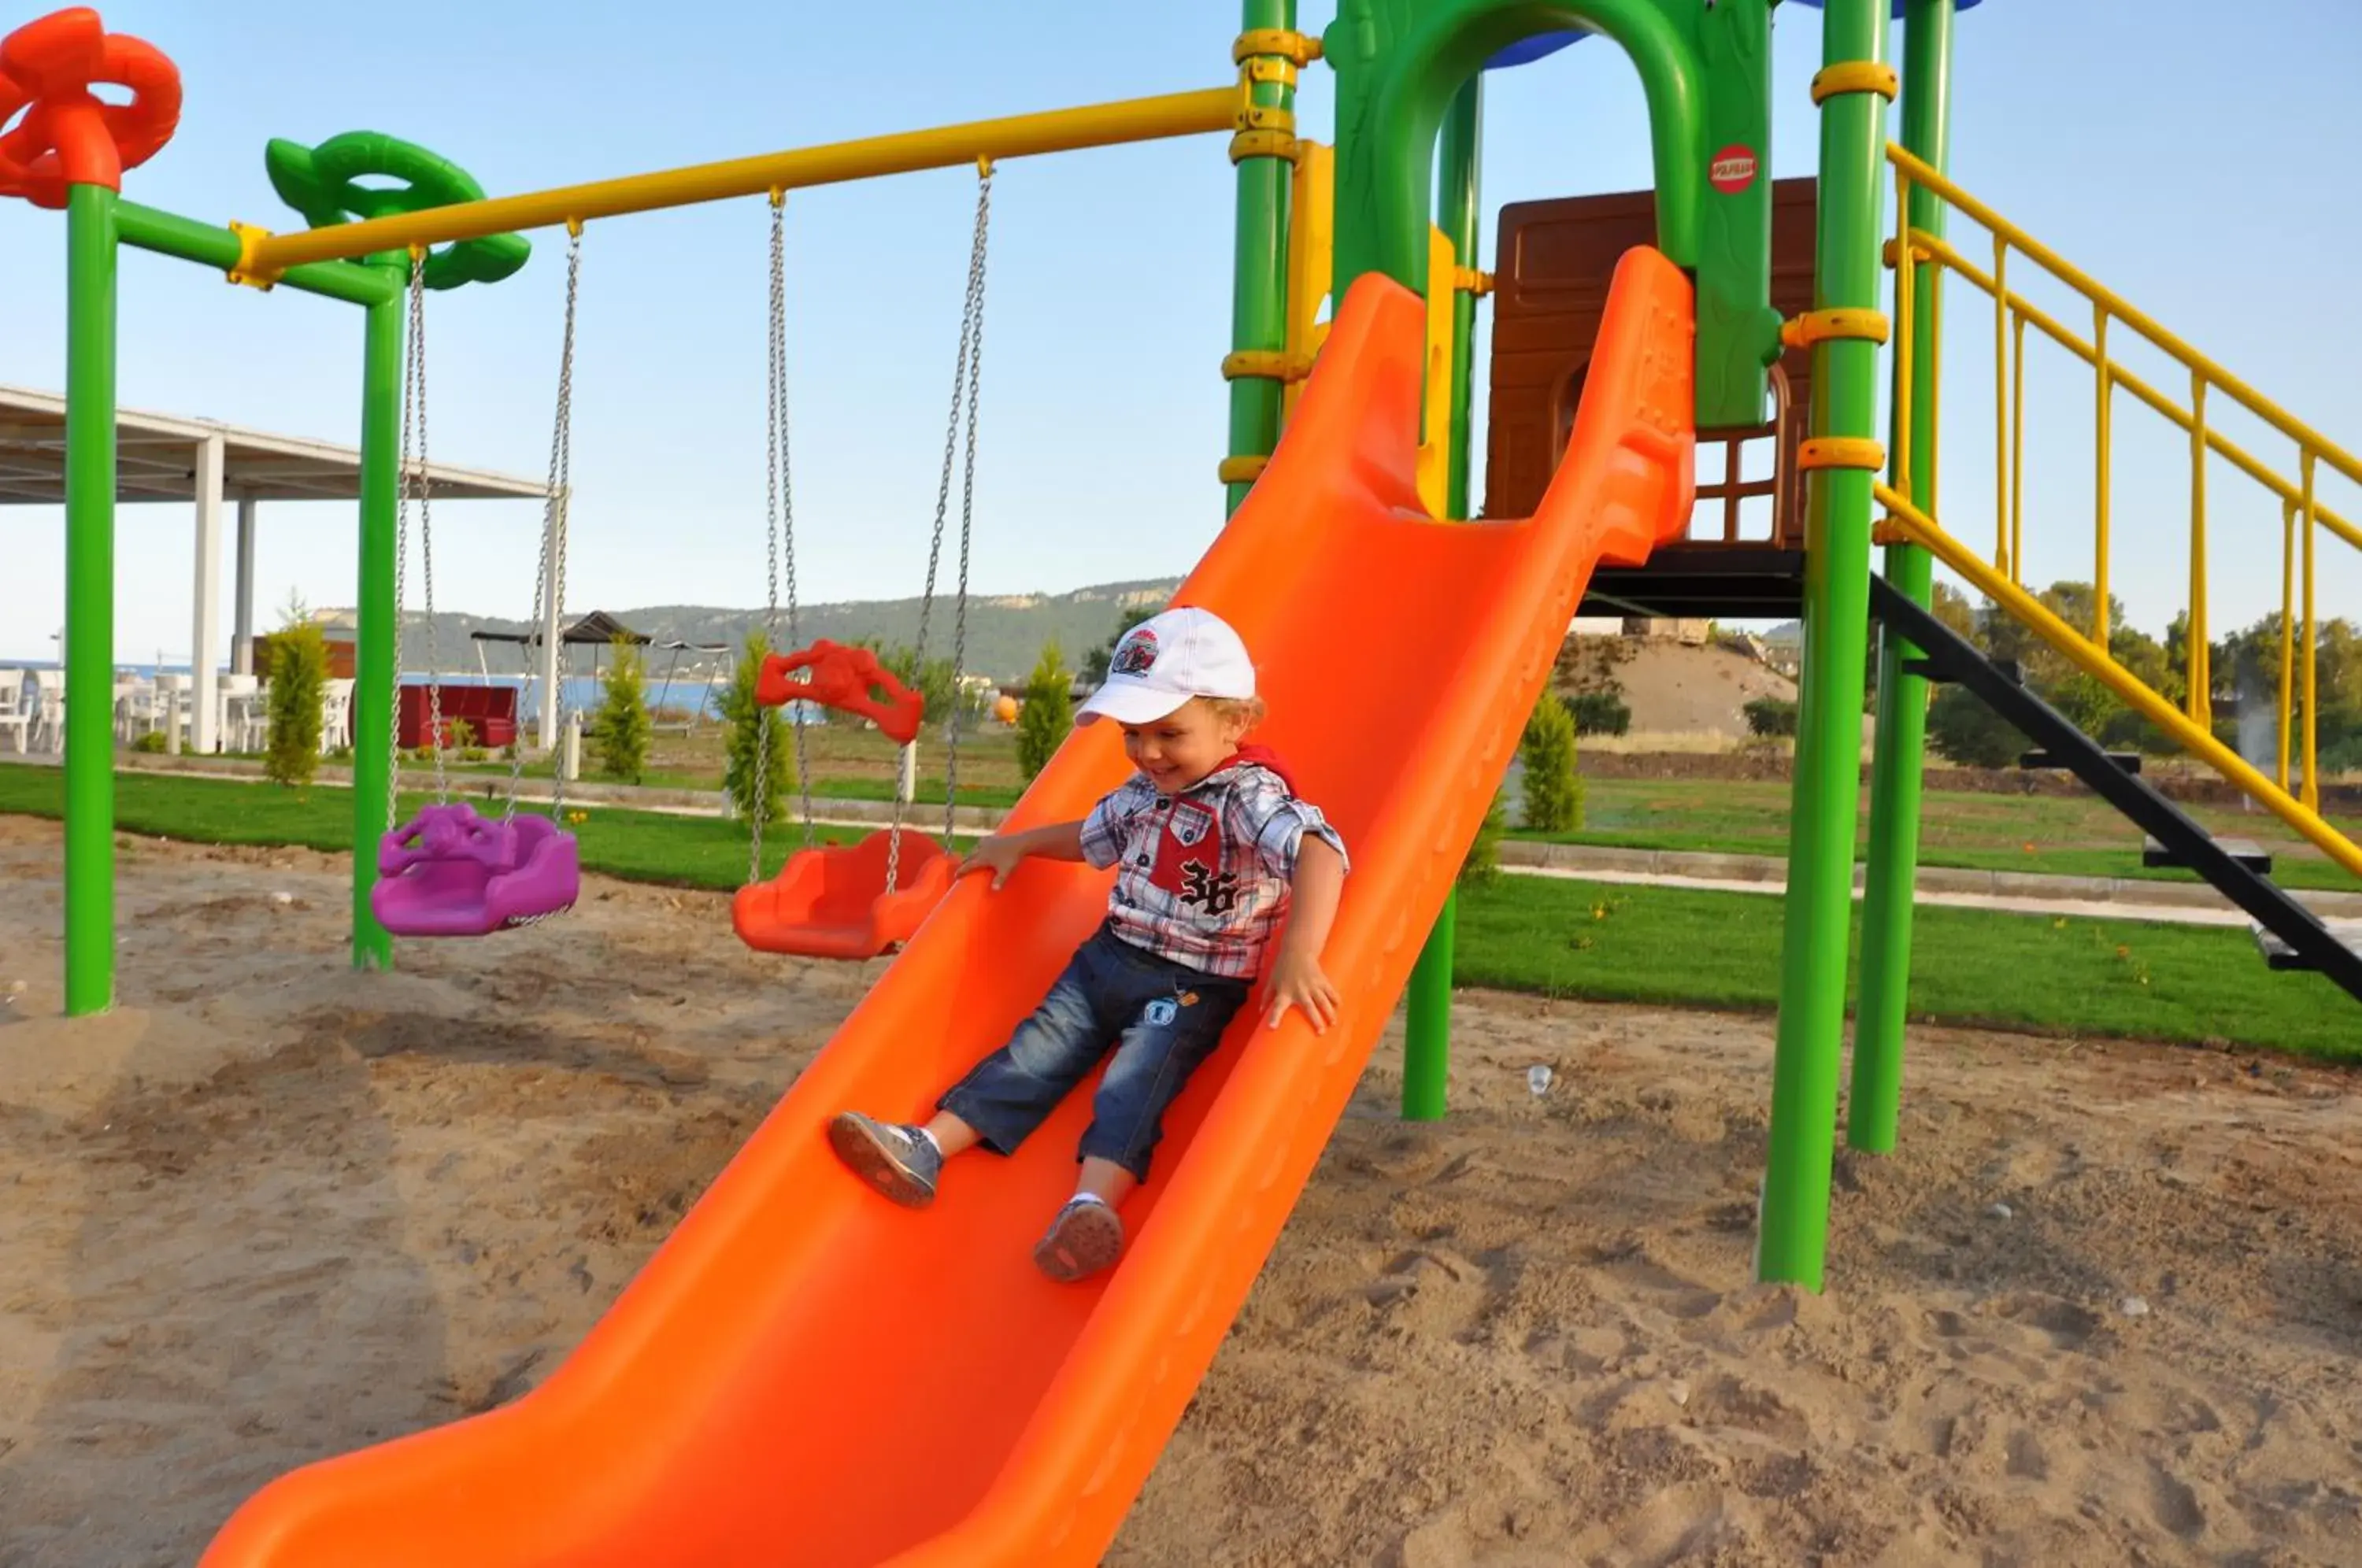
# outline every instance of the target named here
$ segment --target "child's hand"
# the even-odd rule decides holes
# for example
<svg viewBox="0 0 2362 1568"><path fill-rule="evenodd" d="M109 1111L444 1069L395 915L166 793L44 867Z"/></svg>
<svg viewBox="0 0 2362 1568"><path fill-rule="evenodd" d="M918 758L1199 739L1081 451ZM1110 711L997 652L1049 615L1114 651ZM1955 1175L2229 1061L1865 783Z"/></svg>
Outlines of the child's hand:
<svg viewBox="0 0 2362 1568"><path fill-rule="evenodd" d="M1290 1006L1300 1009L1317 1034L1322 1034L1336 1020L1339 1005L1338 992L1315 956L1283 949L1275 965L1269 993L1268 1026L1277 1028Z"/></svg>
<svg viewBox="0 0 2362 1568"><path fill-rule="evenodd" d="M995 890L1002 887L1014 868L1025 856L1025 849L1015 838L995 834L978 842L961 863L957 873L961 878L978 870L989 869L993 874L991 886Z"/></svg>

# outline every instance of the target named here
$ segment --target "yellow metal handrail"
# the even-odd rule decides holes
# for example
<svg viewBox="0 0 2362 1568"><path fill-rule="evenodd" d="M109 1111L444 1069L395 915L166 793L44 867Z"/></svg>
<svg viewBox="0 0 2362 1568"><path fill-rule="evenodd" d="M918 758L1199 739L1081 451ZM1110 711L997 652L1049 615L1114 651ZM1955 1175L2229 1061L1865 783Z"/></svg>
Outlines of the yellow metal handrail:
<svg viewBox="0 0 2362 1568"><path fill-rule="evenodd" d="M2076 635L2089 652L2137 685L2109 656L2110 509L2113 393L2119 386L2189 434L2191 470L2187 676L2187 728L2225 756L2233 755L2212 740L2212 684L2205 469L2209 454L2221 456L2282 502L2281 654L2277 792L2289 791L2297 660L2301 657L2303 810L2318 809L2316 535L2322 528L2362 550L2362 528L2318 504L2315 480L2322 463L2362 484L2362 463L1909 152L1890 143L1887 156L1895 171L1898 219L1888 259L1897 272L1897 352L1906 358L1915 330L1915 268L1923 262L1963 278L1994 301L1996 511L1991 577L2038 609L2038 602L2023 593L2024 335L2029 323L2093 369L2096 376L2093 607L2091 627ZM2296 445L2299 477L2293 483L2221 435L2208 421L2209 393L2226 398ZM2008 264L2014 250L2089 302L2093 323L2089 341L2009 286ZM1988 272L1945 238L1911 225L1909 206L1915 184L1986 228L1994 258ZM2111 358L2108 333L2119 323L2186 370L2191 385L2186 408ZM1935 440L1924 455L1909 451L1911 378L1897 378L1896 440L1891 473L1894 492L1909 492L1915 459L1935 473ZM1941 348L1941 290L1937 288L1927 330ZM2300 586L2304 630L2301 647L2294 634Z"/></svg>
<svg viewBox="0 0 2362 1568"><path fill-rule="evenodd" d="M1947 532L1893 487L1876 483L1873 496L1887 511L1891 525L1937 558L2081 668L2104 683L2131 707L2233 781L2347 870L2362 877L2362 849L2317 814L2317 811L2279 789L2244 759L2025 590Z"/></svg>

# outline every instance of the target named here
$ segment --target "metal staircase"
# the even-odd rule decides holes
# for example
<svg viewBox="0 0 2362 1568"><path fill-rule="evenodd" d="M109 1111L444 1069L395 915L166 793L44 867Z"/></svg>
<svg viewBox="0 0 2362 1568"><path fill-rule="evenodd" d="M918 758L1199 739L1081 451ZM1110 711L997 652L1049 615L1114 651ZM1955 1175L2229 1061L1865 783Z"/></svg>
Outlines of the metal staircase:
<svg viewBox="0 0 2362 1568"><path fill-rule="evenodd" d="M1886 628L1920 650L1910 668L1932 681L1959 684L2040 747L2053 764L2070 770L2146 833L2145 863L2185 866L2221 891L2254 921L2257 943L2273 969L2315 969L2362 1000L2362 957L2352 927L2333 928L2268 877L2269 860L2252 842L2217 839L2142 777L2120 766L2108 751L1968 641L1882 578L1871 578L1871 612Z"/></svg>

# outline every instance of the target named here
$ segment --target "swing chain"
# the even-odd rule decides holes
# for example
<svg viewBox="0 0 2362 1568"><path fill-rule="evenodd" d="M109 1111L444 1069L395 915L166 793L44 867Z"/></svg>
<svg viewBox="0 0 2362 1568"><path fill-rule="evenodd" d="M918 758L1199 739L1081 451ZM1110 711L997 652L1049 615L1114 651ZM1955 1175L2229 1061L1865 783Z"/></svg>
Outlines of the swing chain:
<svg viewBox="0 0 2362 1568"><path fill-rule="evenodd" d="M551 624L557 623L557 635L549 689L540 694L550 706L558 755L554 758L551 820L563 821L565 770L567 646L563 619L568 531L569 527L571 407L581 240L579 226L569 226L561 355L545 500L545 518L537 562L530 646L534 657L524 684L529 691L536 682ZM522 789L524 746L521 732L513 745L510 788L502 816L504 823L513 821Z"/></svg>
<svg viewBox="0 0 2362 1568"><path fill-rule="evenodd" d="M401 461L403 489L398 514L398 549L406 550L407 513L413 498L416 501L428 657L429 743L434 768L436 804L448 804L449 790L446 761L440 686L439 633L436 622L427 430L425 323L425 248L416 247L411 255L408 299L409 334L405 377L405 406ZM394 678L397 698L402 674L397 668ZM397 740L399 720L397 701L395 722Z"/></svg>
<svg viewBox="0 0 2362 1568"><path fill-rule="evenodd" d="M944 842L948 850L955 823L961 711L959 683L965 670L984 317L990 171L988 165L982 170L972 269L973 331L967 366L966 444L954 646L954 698L947 734Z"/></svg>
<svg viewBox="0 0 2362 1568"><path fill-rule="evenodd" d="M948 512L951 480L959 453L964 403L967 445L959 591L953 676L955 702L947 751L946 839L955 812L957 721L957 685L965 646L969 525L972 510L976 416L974 394L980 368L981 329L990 208L992 170L988 161L979 160L977 207L946 434L946 438L914 654L914 677L923 683L927 639ZM898 891L900 844L906 804L898 788L890 823L885 889Z"/></svg>
<svg viewBox="0 0 2362 1568"><path fill-rule="evenodd" d="M789 646L800 646L787 380L784 199L776 192L771 206L768 267L769 295L767 342L767 606L765 623L765 652L778 652L783 535ZM814 816L804 725L786 712L767 707L758 710L750 828L750 883L762 879L762 841L767 813L774 723L792 722L796 772L800 787L803 843L808 848L814 842Z"/></svg>

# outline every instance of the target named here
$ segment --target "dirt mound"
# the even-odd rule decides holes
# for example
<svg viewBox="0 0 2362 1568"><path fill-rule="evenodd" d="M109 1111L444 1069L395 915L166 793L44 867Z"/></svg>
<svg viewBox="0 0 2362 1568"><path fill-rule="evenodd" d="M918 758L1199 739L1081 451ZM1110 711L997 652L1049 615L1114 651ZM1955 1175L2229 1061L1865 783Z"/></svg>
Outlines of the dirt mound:
<svg viewBox="0 0 2362 1568"><path fill-rule="evenodd" d="M1794 701L1797 693L1794 681L1735 650L1713 646L1687 646L1670 639L1625 639L1621 657L1612 668L1632 713L1631 734L1676 734L1741 738L1750 734L1743 706L1760 696Z"/></svg>

